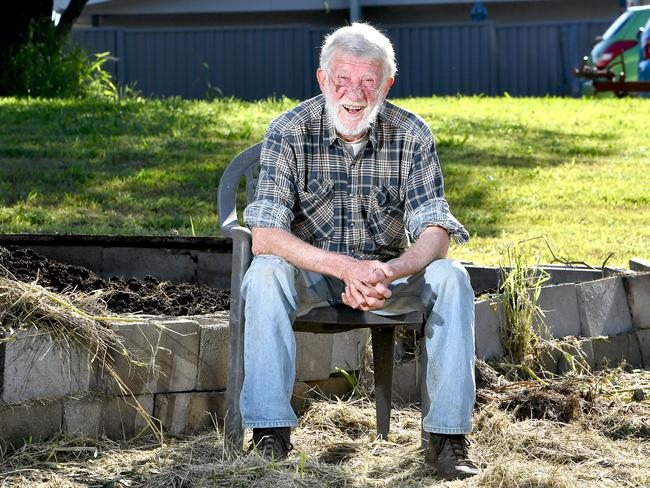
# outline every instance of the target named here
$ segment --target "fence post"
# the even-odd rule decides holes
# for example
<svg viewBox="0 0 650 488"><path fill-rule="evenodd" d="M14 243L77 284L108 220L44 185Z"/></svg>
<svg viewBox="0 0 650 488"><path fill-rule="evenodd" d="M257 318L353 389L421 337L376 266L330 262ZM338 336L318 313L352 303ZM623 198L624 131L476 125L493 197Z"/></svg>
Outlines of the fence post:
<svg viewBox="0 0 650 488"><path fill-rule="evenodd" d="M496 30L495 22L487 22L489 44L488 51L490 71L489 76L489 82L488 84L490 92L488 95L492 96L497 95L497 87L499 86L498 73L499 52L498 47L498 40Z"/></svg>
<svg viewBox="0 0 650 488"><path fill-rule="evenodd" d="M126 67L125 63L127 58L125 51L124 38L124 29L115 29L115 44L116 48L115 57L117 58L116 67L116 74L117 82L118 86L126 86Z"/></svg>

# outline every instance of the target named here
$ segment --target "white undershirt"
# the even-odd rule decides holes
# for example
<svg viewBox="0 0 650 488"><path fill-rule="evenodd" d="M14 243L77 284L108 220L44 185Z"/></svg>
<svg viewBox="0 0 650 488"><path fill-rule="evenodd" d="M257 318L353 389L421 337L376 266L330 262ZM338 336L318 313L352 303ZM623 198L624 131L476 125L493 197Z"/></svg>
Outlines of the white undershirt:
<svg viewBox="0 0 650 488"><path fill-rule="evenodd" d="M366 146L369 136L369 132L365 132L367 133L358 140L349 142L342 139L340 139L343 145L351 156L354 158L356 158L361 150Z"/></svg>

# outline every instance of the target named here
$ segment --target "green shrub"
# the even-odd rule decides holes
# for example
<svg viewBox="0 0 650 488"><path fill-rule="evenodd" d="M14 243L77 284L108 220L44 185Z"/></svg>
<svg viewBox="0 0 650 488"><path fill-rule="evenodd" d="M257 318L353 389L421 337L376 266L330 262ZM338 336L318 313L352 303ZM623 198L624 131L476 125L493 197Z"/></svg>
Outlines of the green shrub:
<svg viewBox="0 0 650 488"><path fill-rule="evenodd" d="M85 97L105 97L116 98L117 90L108 72L102 67L109 59L109 53L100 53L91 60L82 48L72 43L69 37L63 40L58 37L54 26L50 21L41 23L33 23L28 32L26 41L9 53L5 63L5 68L0 74L0 90L10 96L54 98Z"/></svg>

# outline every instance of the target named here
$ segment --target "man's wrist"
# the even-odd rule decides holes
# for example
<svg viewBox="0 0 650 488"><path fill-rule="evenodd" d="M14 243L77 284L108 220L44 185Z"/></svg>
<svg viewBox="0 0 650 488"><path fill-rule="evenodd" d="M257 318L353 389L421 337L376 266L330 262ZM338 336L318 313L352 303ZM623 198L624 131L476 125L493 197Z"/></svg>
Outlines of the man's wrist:
<svg viewBox="0 0 650 488"><path fill-rule="evenodd" d="M354 265L356 261L355 259L349 256L343 254L335 253L328 253L330 257L329 262L327 265L327 273L342 281L346 282L346 273L350 266Z"/></svg>

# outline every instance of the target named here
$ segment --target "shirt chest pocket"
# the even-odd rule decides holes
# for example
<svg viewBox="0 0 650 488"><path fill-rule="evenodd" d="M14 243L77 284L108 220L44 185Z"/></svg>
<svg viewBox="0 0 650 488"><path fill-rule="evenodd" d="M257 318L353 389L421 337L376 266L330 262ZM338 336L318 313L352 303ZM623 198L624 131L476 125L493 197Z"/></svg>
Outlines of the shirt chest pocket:
<svg viewBox="0 0 650 488"><path fill-rule="evenodd" d="M373 186L370 190L370 200L368 218L368 226L373 239L378 245L392 247L405 247L404 212L404 203L399 197L399 189L385 186Z"/></svg>
<svg viewBox="0 0 650 488"><path fill-rule="evenodd" d="M325 179L327 180L311 180L306 183L305 190L298 190L298 200L294 209L294 220L292 224L292 229L293 233L302 239L308 241L315 241L328 239L334 231L334 208L333 204L334 188L334 184L333 180Z"/></svg>

